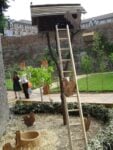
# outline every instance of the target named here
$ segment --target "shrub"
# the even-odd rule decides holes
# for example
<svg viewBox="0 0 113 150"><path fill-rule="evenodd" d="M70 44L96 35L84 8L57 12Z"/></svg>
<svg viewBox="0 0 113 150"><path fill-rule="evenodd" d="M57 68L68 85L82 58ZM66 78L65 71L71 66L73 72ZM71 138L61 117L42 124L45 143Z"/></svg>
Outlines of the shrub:
<svg viewBox="0 0 113 150"><path fill-rule="evenodd" d="M48 113L57 114L62 113L62 108L61 103L52 103L46 102L44 103L33 103L29 105L24 104L20 103L17 103L13 108L12 106L11 111L15 114L26 114L31 112L40 113ZM109 122L110 118L110 117L108 109L101 105L91 105L89 104L85 105L84 103L83 108L83 112L84 114L87 113L91 115L93 117L99 120L102 120L104 123ZM77 104L75 103L69 103L68 105L68 109L73 109L77 108ZM70 115L74 115L74 116L79 114L79 112L71 112Z"/></svg>
<svg viewBox="0 0 113 150"><path fill-rule="evenodd" d="M108 125L107 123L103 130L100 130L96 136L92 139L89 141L89 150L91 149L92 150L97 150L95 149L104 150L112 150L113 148L113 111L112 108L109 112L110 116L109 114L110 118L110 121Z"/></svg>

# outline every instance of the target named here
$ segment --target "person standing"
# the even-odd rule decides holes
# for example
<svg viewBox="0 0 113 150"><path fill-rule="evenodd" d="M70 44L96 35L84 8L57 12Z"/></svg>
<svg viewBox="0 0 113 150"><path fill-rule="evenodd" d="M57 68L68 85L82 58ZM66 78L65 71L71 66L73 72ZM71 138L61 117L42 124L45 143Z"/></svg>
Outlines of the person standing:
<svg viewBox="0 0 113 150"><path fill-rule="evenodd" d="M19 81L20 79L16 71L14 71L13 76L13 80L12 78L13 82L13 88L16 100L19 96L19 99L21 99L20 93L21 89L22 91L21 86Z"/></svg>
<svg viewBox="0 0 113 150"><path fill-rule="evenodd" d="M28 85L28 81L26 75L23 75L20 80L21 84L22 84L22 88L26 99L29 99L29 96L28 87L29 89Z"/></svg>

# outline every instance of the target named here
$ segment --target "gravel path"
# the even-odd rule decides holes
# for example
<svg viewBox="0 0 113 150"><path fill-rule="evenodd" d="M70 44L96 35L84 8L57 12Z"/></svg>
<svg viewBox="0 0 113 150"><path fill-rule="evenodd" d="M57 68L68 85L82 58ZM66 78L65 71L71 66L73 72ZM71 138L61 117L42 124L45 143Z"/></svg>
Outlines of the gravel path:
<svg viewBox="0 0 113 150"><path fill-rule="evenodd" d="M80 99L82 103L98 104L113 104L113 93L80 93ZM37 102L41 101L40 92L39 94L39 89L35 89L37 90L33 90L31 95L30 99L25 99L23 93L21 93L22 99L20 100L25 101L32 101ZM51 102L49 101L57 102L61 102L60 94L52 94L48 95L43 95L43 102ZM14 99L14 92L10 91L8 91L8 100L9 104L14 102L18 99ZM77 101L77 97L67 97L67 101L70 102Z"/></svg>

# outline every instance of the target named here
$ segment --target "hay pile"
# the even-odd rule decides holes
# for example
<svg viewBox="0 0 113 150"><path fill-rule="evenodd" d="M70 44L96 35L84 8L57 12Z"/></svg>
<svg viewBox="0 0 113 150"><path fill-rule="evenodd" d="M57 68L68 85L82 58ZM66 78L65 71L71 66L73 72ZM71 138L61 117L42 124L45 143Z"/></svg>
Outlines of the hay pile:
<svg viewBox="0 0 113 150"><path fill-rule="evenodd" d="M12 116L10 120L9 121L6 131L0 140L0 150L2 150L2 147L5 143L10 142L14 147L15 143L15 132L18 130L22 131L33 130L37 130L40 134L40 142L39 147L36 148L36 150L69 150L68 136L66 126L63 126L63 122L62 117L61 115L38 114L34 117L36 117L36 121L34 125L32 127L28 127L24 124L22 120L22 116ZM94 120L91 123L91 125L90 129L87 134L88 134L88 138L90 138L94 136L102 126L101 123L99 123ZM79 127L77 130L73 129L73 139L77 137L78 136L82 136L77 134L82 134L79 132L76 132L80 130ZM82 146L81 142L79 141L76 146L76 142L73 143L75 144L74 147L78 147L78 150L82 150L84 149ZM72 122L78 122L78 118L72 117ZM77 148L75 149L77 150Z"/></svg>

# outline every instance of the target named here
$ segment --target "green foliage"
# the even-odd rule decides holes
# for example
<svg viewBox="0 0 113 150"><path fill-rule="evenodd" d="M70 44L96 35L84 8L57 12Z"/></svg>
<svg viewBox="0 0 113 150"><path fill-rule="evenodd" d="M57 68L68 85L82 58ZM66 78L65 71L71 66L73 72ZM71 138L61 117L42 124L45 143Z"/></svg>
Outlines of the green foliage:
<svg viewBox="0 0 113 150"><path fill-rule="evenodd" d="M110 120L109 124L106 125L103 130L100 130L94 138L89 141L89 150L94 150L98 149L103 150L112 150L113 148L113 109L112 109L108 111L110 112L109 113L111 117L110 116Z"/></svg>
<svg viewBox="0 0 113 150"><path fill-rule="evenodd" d="M2 14L0 17L0 32L3 33L3 30L6 24L6 20L7 20Z"/></svg>
<svg viewBox="0 0 113 150"><path fill-rule="evenodd" d="M106 73L101 73L91 74L88 76L88 91L95 92L100 92L104 91L108 92L113 91L113 72L104 72ZM80 92L81 91L87 91L86 79L87 77L83 77L85 78L78 79L78 84ZM103 84L102 81L102 77L103 79ZM103 85L103 90L102 87L102 83Z"/></svg>
<svg viewBox="0 0 113 150"><path fill-rule="evenodd" d="M106 68L106 59L105 55L106 57L105 52L105 42L104 42L102 34L98 33L95 33L94 35L93 50L96 57L96 62L95 62L97 70L98 68L100 72L104 72ZM101 80L102 78L101 83L101 88L103 91L104 86L103 82L104 82L103 78L103 74L102 73L102 77Z"/></svg>
<svg viewBox="0 0 113 150"><path fill-rule="evenodd" d="M105 74L104 72L102 76L102 73L92 74L91 73L88 77L88 90L92 92L102 92L102 90L105 92L109 92L111 91L112 93L113 89L113 73L111 72L106 72ZM80 91L87 91L86 78L87 77L82 77L84 78L78 79L79 92ZM9 78L9 76L6 80L6 85L7 89L11 90L12 88L12 82ZM53 88L51 89L51 93L58 93L60 92L60 88L58 87ZM103 79L103 90L101 87L102 81L102 77ZM35 86L34 88L36 88Z"/></svg>
<svg viewBox="0 0 113 150"><path fill-rule="evenodd" d="M92 69L92 61L91 56L90 58L87 54L83 56L82 55L81 62L81 67L83 71L87 74L86 82L87 88L87 92L88 90L88 73L90 73Z"/></svg>
<svg viewBox="0 0 113 150"><path fill-rule="evenodd" d="M5 78L7 79L11 79L15 70L17 73L20 69L18 64L13 64L15 65L10 66L6 69L5 70Z"/></svg>
<svg viewBox="0 0 113 150"><path fill-rule="evenodd" d="M100 68L101 73L102 72L104 72L106 68L106 63L103 59L102 63L101 61L99 66Z"/></svg>
<svg viewBox="0 0 113 150"><path fill-rule="evenodd" d="M97 33L97 31L94 35L93 40L93 51L97 53L99 56L100 57L103 53L104 48L104 44L102 40L102 34L101 33Z"/></svg>
<svg viewBox="0 0 113 150"><path fill-rule="evenodd" d="M53 92L53 94L61 92L60 91L60 89L59 84L57 87L51 88L51 95Z"/></svg>
<svg viewBox="0 0 113 150"><path fill-rule="evenodd" d="M113 63L113 54L112 52L109 56L110 61Z"/></svg>
<svg viewBox="0 0 113 150"><path fill-rule="evenodd" d="M5 83L7 90L13 90L13 86L12 79L14 71L18 72L19 71L19 67L18 64L14 64L13 66L9 66L6 70L5 68Z"/></svg>
<svg viewBox="0 0 113 150"><path fill-rule="evenodd" d="M20 103L19 104L17 103L13 108L12 106L11 111L15 114L26 114L30 112L41 113L48 113L57 114L62 113L62 108L61 104L56 102L54 103L44 102L46 103L32 103L31 105L27 105ZM109 122L110 118L110 116L108 110L108 109L101 105L92 105L88 104L86 105L81 105L83 106L83 110L84 114L87 113L94 117L95 118L104 122L105 123ZM68 108L71 109L77 108L77 104L75 103L68 103ZM75 113L71 113L70 115L78 115L78 111L77 113L73 112Z"/></svg>
<svg viewBox="0 0 113 150"><path fill-rule="evenodd" d="M107 41L103 43L105 43L105 51L107 55L110 55L110 53L113 53L113 42L105 40Z"/></svg>
<svg viewBox="0 0 113 150"><path fill-rule="evenodd" d="M37 58L38 62L41 62L43 60L47 60L49 66L51 66L55 69L53 70L57 69L55 67L55 62L52 60L49 49L48 48L44 48L43 52L44 50L44 54L39 57L40 56L36 56L39 58ZM56 50L52 48L52 51L56 59L58 58L58 55L56 55Z"/></svg>
<svg viewBox="0 0 113 150"><path fill-rule="evenodd" d="M94 58L96 58L95 64L98 71L99 68L99 71L104 71L106 67L106 65L104 61L105 61L105 55L106 57L105 52L105 43L106 43L103 39L103 35L100 33L95 33L93 39L93 45L92 50L94 53Z"/></svg>
<svg viewBox="0 0 113 150"><path fill-rule="evenodd" d="M87 55L82 56L81 61L81 67L86 74L91 72L92 68L92 61L91 57L86 54Z"/></svg>
<svg viewBox="0 0 113 150"><path fill-rule="evenodd" d="M53 67L54 67L55 70L55 64L53 60L51 59L50 52L48 49L49 48L45 48L45 52L44 59L46 59L47 60L49 65ZM57 60L58 56L57 54L56 56L56 50L52 48L52 51L54 55L56 58Z"/></svg>
<svg viewBox="0 0 113 150"><path fill-rule="evenodd" d="M102 91L107 92L112 92L113 90L113 72L106 72L104 73L89 74L88 77L88 91L91 92L104 92ZM87 90L87 85L86 80L87 76L80 78L79 80L78 78L78 83L79 91L82 92L86 92ZM54 87L56 88L52 88L51 91L53 93L58 93L60 91L59 87ZM102 81L102 77L103 79L103 84ZM103 90L102 87L102 83L103 85Z"/></svg>
<svg viewBox="0 0 113 150"><path fill-rule="evenodd" d="M108 59L109 57L109 61L112 69L113 69L113 52L109 55Z"/></svg>
<svg viewBox="0 0 113 150"><path fill-rule="evenodd" d="M50 66L46 68L44 67L38 68L34 68L31 66L27 67L25 68L27 69L25 69L19 73L20 75L27 74L28 79L32 82L31 83L39 87L43 86L47 84L48 84L48 85L52 83L52 79L53 67Z"/></svg>
<svg viewBox="0 0 113 150"><path fill-rule="evenodd" d="M102 105L91 105L85 104L87 105L83 105L83 111L89 114L93 117L97 119L97 120L101 120L105 123L108 123L110 120L110 115L108 109L106 108Z"/></svg>
<svg viewBox="0 0 113 150"><path fill-rule="evenodd" d="M4 11L9 7L8 2L8 0L0 0L0 10Z"/></svg>
<svg viewBox="0 0 113 150"><path fill-rule="evenodd" d="M9 90L13 90L13 84L11 79L6 79L6 89Z"/></svg>
<svg viewBox="0 0 113 150"><path fill-rule="evenodd" d="M1 0L0 3L0 32L3 33L4 31L5 24L6 22L6 18L4 16L3 12L9 7L8 2L8 0Z"/></svg>
<svg viewBox="0 0 113 150"><path fill-rule="evenodd" d="M12 106L11 111L15 114L21 114L19 115L24 114L26 114L31 112L38 113L50 113L54 114L57 113L61 113L61 104L59 103L36 103L29 105L24 104L20 103L18 105L18 103L13 107Z"/></svg>

